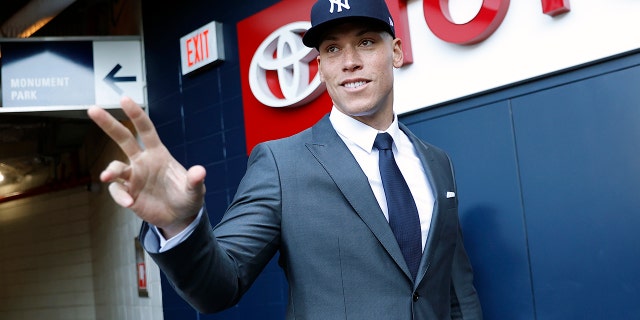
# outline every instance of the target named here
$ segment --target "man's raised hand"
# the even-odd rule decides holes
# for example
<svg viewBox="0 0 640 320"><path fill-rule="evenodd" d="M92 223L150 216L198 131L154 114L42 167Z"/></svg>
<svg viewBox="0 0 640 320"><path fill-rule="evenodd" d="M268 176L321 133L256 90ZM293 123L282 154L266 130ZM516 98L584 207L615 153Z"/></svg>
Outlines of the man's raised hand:
<svg viewBox="0 0 640 320"><path fill-rule="evenodd" d="M142 219L160 228L167 239L178 233L191 223L203 205L205 191L204 180L206 172L202 166L196 165L187 170L172 156L160 140L153 124L143 109L128 97L121 99L121 107L134 126L140 139L141 145L132 132L104 109L94 106L87 110L89 117L122 149L129 162L113 161L101 172L100 181L109 183L109 192L116 203L133 211Z"/></svg>

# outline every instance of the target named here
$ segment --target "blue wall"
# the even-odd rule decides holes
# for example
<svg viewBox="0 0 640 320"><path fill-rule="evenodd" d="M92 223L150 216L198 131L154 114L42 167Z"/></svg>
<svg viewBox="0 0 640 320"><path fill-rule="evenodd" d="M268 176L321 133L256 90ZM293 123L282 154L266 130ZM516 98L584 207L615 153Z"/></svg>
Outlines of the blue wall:
<svg viewBox="0 0 640 320"><path fill-rule="evenodd" d="M640 229L640 113L640 54L635 53L501 89L403 116L401 120L424 139L449 151L455 165L460 197L460 211L467 248L476 272L476 281L486 319L631 319L640 314L640 249L636 230ZM149 111L161 137L172 153L186 166L201 164L208 168L206 204L212 221L218 221L227 206L246 167L246 161L236 26L237 22L277 2L244 0L230 2L194 1L169 4L143 0L143 23ZM163 301L166 319L283 319L288 287L278 266L274 260L236 307L216 315L200 315L179 298L163 277ZM178 38L213 20L223 22L227 60L220 65L188 76L181 76Z"/></svg>
<svg viewBox="0 0 640 320"><path fill-rule="evenodd" d="M483 95L403 117L403 121L422 138L442 147L449 152L455 165L460 197L460 212L466 244L476 272L477 284L486 319L638 319L640 312L640 251L638 231L640 227L640 135L640 53L630 54Z"/></svg>
<svg viewBox="0 0 640 320"><path fill-rule="evenodd" d="M271 1L236 0L232 1L192 1L162 2L142 0L143 34L149 113L157 128L159 135L174 156L187 167L196 164L204 165L207 170L206 184L207 188L206 201L211 221L219 221L231 199L245 170L247 162L236 28L237 22L277 2ZM237 306L219 314L213 315L200 315L178 296L163 276L162 281L165 320L213 319L283 319L286 305L287 289L285 278L274 259ZM217 66L185 76L181 76L179 38L213 20L223 23L226 61Z"/></svg>

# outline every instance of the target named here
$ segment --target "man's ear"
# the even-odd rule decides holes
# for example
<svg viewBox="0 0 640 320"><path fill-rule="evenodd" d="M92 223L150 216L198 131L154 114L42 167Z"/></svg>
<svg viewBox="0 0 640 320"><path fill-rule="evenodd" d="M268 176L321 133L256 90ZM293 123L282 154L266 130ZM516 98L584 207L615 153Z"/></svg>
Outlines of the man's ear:
<svg viewBox="0 0 640 320"><path fill-rule="evenodd" d="M393 41L393 65L395 68L399 68L403 65L404 57L402 47L402 43L401 39L397 38L396 37Z"/></svg>
<svg viewBox="0 0 640 320"><path fill-rule="evenodd" d="M321 59L319 55L316 58L318 69L318 73L320 77L320 81L323 82L324 82L324 78L322 73L321 70L320 66L321 64Z"/></svg>

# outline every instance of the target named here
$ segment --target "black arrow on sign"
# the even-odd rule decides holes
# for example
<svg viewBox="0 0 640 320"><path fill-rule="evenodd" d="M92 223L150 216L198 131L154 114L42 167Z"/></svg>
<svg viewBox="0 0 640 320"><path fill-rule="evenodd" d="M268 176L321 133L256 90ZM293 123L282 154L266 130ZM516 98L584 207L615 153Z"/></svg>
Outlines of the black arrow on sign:
<svg viewBox="0 0 640 320"><path fill-rule="evenodd" d="M116 82L135 82L136 80L136 76L126 76L116 77L115 74L123 67L119 64L115 64L117 65L108 73L104 79L105 82L115 91L119 94L123 94L123 90L119 88L116 84Z"/></svg>

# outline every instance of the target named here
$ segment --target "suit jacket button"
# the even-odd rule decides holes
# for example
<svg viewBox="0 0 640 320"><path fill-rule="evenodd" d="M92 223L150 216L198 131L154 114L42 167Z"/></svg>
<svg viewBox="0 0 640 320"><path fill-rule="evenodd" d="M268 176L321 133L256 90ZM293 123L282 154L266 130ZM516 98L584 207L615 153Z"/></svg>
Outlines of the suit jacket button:
<svg viewBox="0 0 640 320"><path fill-rule="evenodd" d="M414 302L418 301L419 297L419 294L416 292L414 292L412 297Z"/></svg>

